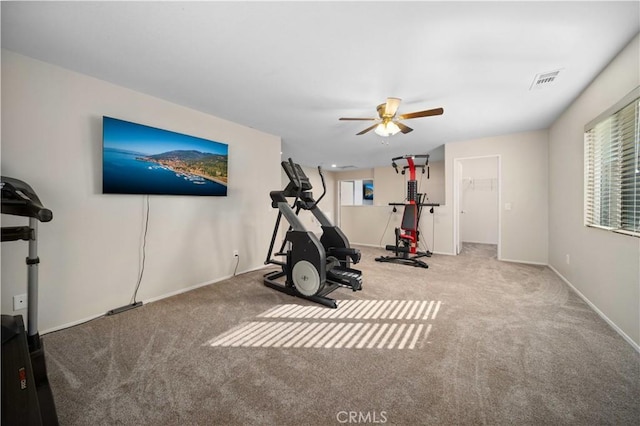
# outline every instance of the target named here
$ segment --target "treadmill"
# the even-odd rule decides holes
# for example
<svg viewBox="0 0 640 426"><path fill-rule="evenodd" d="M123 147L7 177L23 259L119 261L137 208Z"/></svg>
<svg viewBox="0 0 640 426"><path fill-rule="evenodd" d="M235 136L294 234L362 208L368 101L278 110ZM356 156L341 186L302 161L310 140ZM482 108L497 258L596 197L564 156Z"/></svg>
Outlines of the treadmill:
<svg viewBox="0 0 640 426"><path fill-rule="evenodd" d="M29 222L28 226L1 227L1 242L28 241L28 255L26 262L28 270L27 307L28 320L26 331L22 315L1 315L1 335L2 339L1 354L1 425L59 425L53 397L47 375L43 342L40 339L37 326L38 296L38 279L37 228L39 222L50 222L53 217L51 210L45 208L32 188L26 183L17 179L0 176L1 200L1 212L5 214L26 217Z"/></svg>

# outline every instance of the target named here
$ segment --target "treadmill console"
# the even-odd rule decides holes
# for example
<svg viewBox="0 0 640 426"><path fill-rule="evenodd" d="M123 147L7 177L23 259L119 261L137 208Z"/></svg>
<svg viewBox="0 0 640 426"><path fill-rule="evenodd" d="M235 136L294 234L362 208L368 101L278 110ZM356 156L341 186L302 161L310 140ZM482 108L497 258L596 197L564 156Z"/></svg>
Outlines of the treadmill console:
<svg viewBox="0 0 640 426"><path fill-rule="evenodd" d="M42 222L47 222L51 221L53 216L51 210L44 207L33 189L26 183L20 180L4 176L0 177L0 185L2 197L1 210L3 214L31 217L35 218Z"/></svg>

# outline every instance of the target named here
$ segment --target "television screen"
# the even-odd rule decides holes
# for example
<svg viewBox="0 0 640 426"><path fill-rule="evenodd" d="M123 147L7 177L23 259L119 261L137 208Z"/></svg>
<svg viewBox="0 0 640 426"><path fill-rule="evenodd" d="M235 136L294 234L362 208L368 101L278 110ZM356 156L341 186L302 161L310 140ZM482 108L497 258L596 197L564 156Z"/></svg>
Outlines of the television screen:
<svg viewBox="0 0 640 426"><path fill-rule="evenodd" d="M363 199L366 200L373 200L374 190L373 185L373 181L363 181Z"/></svg>
<svg viewBox="0 0 640 426"><path fill-rule="evenodd" d="M228 144L177 133L104 116L103 121L103 193L120 194L204 195L217 196L227 196Z"/></svg>

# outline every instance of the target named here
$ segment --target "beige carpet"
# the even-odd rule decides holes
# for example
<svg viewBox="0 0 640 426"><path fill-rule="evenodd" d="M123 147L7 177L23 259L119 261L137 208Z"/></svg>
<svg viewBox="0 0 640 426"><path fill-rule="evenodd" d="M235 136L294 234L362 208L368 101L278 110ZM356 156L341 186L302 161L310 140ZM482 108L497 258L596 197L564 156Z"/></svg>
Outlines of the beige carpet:
<svg viewBox="0 0 640 426"><path fill-rule="evenodd" d="M467 244L459 257L435 255L427 260L429 270L373 261L385 251L362 246L364 289L359 293L340 288L331 295L342 301L336 311L276 292L262 285L263 269L113 316L44 336L51 384L62 425L325 425L350 423L371 424L486 424L490 425L591 424L632 425L640 420L640 356L547 267L500 262L495 259L495 246Z"/></svg>

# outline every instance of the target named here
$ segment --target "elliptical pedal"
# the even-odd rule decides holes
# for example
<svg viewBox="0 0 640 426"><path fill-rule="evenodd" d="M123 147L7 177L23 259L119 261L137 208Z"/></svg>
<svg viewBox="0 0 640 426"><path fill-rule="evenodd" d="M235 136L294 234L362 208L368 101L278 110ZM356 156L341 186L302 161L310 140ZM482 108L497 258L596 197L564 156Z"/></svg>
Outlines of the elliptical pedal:
<svg viewBox="0 0 640 426"><path fill-rule="evenodd" d="M352 288L354 292L362 288L362 273L354 269L337 269L335 268L327 271L328 280L336 282L340 285Z"/></svg>

